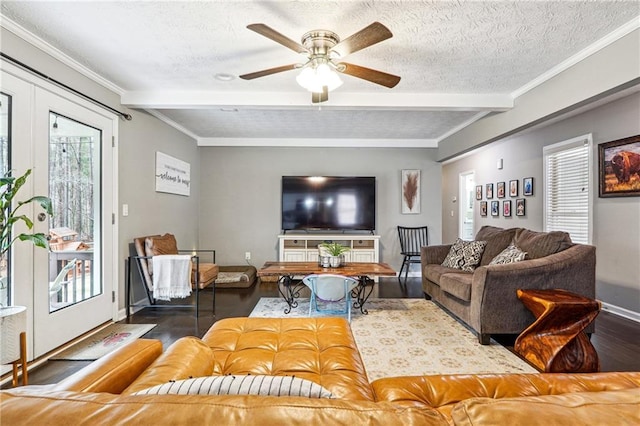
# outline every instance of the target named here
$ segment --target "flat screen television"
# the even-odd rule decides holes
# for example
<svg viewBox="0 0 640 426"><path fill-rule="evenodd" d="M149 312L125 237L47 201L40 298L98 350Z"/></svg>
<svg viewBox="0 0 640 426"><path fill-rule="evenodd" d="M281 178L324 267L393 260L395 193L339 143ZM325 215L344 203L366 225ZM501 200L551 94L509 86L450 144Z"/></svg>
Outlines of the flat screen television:
<svg viewBox="0 0 640 426"><path fill-rule="evenodd" d="M376 202L375 177L299 176L283 176L282 181L282 227L283 231L296 230L337 230L341 231L356 230L364 230L371 231L375 230Z"/></svg>

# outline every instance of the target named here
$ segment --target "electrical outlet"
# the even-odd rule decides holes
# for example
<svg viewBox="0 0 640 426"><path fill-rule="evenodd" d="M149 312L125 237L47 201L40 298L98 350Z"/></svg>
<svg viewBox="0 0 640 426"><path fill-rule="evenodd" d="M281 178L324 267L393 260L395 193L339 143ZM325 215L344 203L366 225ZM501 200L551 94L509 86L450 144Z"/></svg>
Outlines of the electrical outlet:
<svg viewBox="0 0 640 426"><path fill-rule="evenodd" d="M245 260L251 260L251 252L245 252Z"/></svg>

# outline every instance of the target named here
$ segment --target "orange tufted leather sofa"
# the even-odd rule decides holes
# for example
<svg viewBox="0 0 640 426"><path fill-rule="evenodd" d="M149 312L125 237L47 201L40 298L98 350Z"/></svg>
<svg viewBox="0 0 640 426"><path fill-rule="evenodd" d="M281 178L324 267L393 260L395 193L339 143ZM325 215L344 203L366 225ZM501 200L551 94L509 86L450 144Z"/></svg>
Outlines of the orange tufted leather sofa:
<svg viewBox="0 0 640 426"><path fill-rule="evenodd" d="M96 361L75 374L54 385L23 387L0 392L0 413L2 424L92 424L285 424L297 425L324 424L442 425L515 424L640 424L640 372L577 374L510 374L427 376L383 378L370 383L347 321L337 318L264 319L260 318L232 318L216 322L203 338L188 337L178 340L163 353L160 341L140 339ZM312 399L297 397L187 395L130 395L137 391L172 380L202 376L227 374L293 375L317 382L332 392L338 399Z"/></svg>

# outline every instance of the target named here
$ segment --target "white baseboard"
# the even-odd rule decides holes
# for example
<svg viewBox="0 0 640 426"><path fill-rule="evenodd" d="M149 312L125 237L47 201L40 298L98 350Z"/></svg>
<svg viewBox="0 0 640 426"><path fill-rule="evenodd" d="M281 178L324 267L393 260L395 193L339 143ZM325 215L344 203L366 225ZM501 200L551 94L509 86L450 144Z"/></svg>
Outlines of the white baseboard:
<svg viewBox="0 0 640 426"><path fill-rule="evenodd" d="M123 308L118 311L117 321L120 321L126 319L126 308ZM133 314L139 311L145 307L143 306L132 306L131 309L131 314ZM145 298L144 298L134 302L134 305L143 304L149 301Z"/></svg>
<svg viewBox="0 0 640 426"><path fill-rule="evenodd" d="M602 302L602 310L622 317L640 323L640 313L633 311L614 305Z"/></svg>

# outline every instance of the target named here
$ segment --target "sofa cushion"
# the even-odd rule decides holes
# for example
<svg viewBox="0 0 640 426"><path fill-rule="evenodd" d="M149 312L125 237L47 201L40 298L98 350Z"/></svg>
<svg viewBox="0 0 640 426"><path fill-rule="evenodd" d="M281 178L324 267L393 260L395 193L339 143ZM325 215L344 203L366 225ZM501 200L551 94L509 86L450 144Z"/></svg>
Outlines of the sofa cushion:
<svg viewBox="0 0 640 426"><path fill-rule="evenodd" d="M373 400L373 393L359 352L348 322L345 318L335 317L319 317L317 318L227 318L216 321L202 339L211 349L221 368L220 374L292 376L303 378L319 384L330 391L339 398L354 400Z"/></svg>
<svg viewBox="0 0 640 426"><path fill-rule="evenodd" d="M462 272L460 273L448 273L441 276L440 281L440 288L447 293L465 301L471 301L471 291L473 275L472 273L466 273Z"/></svg>
<svg viewBox="0 0 640 426"><path fill-rule="evenodd" d="M175 380L181 380L193 377L209 376L222 374L221 365L216 359L209 346L196 337L188 336L179 339L172 344L144 371L121 393L130 394Z"/></svg>
<svg viewBox="0 0 640 426"><path fill-rule="evenodd" d="M522 250L528 253L526 259L535 259L545 257L564 250L568 248L572 245L571 239L568 233L560 231L544 232L537 232L526 229L518 229L515 235L513 243Z"/></svg>
<svg viewBox="0 0 640 426"><path fill-rule="evenodd" d="M447 273L451 273L460 272L459 269L450 268L437 264L426 264L423 273L426 278L434 283L439 284L442 275Z"/></svg>
<svg viewBox="0 0 640 426"><path fill-rule="evenodd" d="M511 244L518 228L505 229L492 226L483 226L476 235L475 239L479 241L486 241L487 244L481 259L480 264L482 266L487 265L503 250Z"/></svg>
<svg viewBox="0 0 640 426"><path fill-rule="evenodd" d="M436 410L423 407L408 407L388 402L356 401L323 398L313 399L294 397L235 396L229 395L218 396L200 395L123 396L106 393L46 392L35 390L29 386L0 391L0 407L3 425L149 425L153 426L174 425L276 425L299 426L324 425L402 425L449 426L447 420Z"/></svg>
<svg viewBox="0 0 640 426"><path fill-rule="evenodd" d="M219 272L219 268L217 264L208 263L204 263L200 262L198 266L199 272L199 282L200 288L203 288L215 280ZM194 262L193 269L192 280L194 284L196 266Z"/></svg>
<svg viewBox="0 0 640 426"><path fill-rule="evenodd" d="M311 398L334 398L333 394L321 386L311 381L291 376L247 375L228 375L224 376L211 376L172 381L136 392L133 395L151 395L164 394L187 395L191 394L222 395L250 395L273 396L297 396Z"/></svg>
<svg viewBox="0 0 640 426"><path fill-rule="evenodd" d="M466 241L458 238L456 242L452 245L448 254L441 266L457 269L470 272L474 270L476 266L480 263L481 258L486 245L486 241Z"/></svg>
<svg viewBox="0 0 640 426"><path fill-rule="evenodd" d="M491 261L488 265L505 264L514 263L525 259L527 253L523 251L515 245L511 245L506 248L493 259Z"/></svg>
<svg viewBox="0 0 640 426"><path fill-rule="evenodd" d="M451 415L453 422L458 425L502 424L517 425L580 425L628 425L640 423L640 388L623 390L594 392L576 392L564 394L508 398L470 398L459 403L453 408Z"/></svg>

